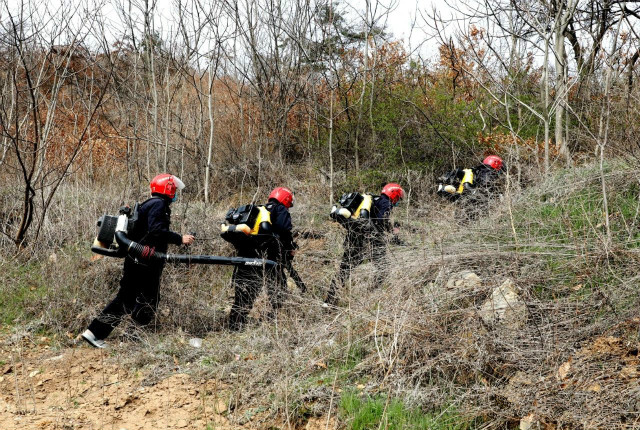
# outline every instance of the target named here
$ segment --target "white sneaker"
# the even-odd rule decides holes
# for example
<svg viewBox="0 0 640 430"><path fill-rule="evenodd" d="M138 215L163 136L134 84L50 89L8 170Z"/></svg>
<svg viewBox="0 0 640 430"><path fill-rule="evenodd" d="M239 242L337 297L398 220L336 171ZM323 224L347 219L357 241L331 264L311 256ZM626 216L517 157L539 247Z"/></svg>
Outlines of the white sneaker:
<svg viewBox="0 0 640 430"><path fill-rule="evenodd" d="M89 330L87 330L81 334L82 338L86 341L92 346L96 348L106 348L107 346L106 342L103 340L96 339L95 335Z"/></svg>

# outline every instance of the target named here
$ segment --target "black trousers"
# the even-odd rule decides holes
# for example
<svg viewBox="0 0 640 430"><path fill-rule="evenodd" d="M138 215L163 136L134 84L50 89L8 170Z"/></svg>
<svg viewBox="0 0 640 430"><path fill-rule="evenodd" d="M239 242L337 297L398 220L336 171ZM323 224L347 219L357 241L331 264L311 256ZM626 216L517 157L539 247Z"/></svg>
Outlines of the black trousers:
<svg viewBox="0 0 640 430"><path fill-rule="evenodd" d="M236 266L233 273L232 280L235 290L234 301L232 305L229 317L229 328L232 330L240 330L245 325L250 311L255 300L264 286L266 286L268 295L272 308L272 316L282 307L285 297L287 285L283 264L277 264L275 268L266 268L250 266Z"/></svg>
<svg viewBox="0 0 640 430"><path fill-rule="evenodd" d="M369 260L376 266L376 272L372 289L379 288L385 280L388 269L388 264L386 243L383 234L354 231L356 232L348 232L345 238L343 246L343 255L338 273L333 279L329 288L325 302L329 304L333 304L337 303L337 293L344 285L349 278L352 270L364 262L365 258Z"/></svg>
<svg viewBox="0 0 640 430"><path fill-rule="evenodd" d="M455 217L458 222L464 225L466 223L475 221L482 217L486 217L489 212L491 201L491 196L486 193L486 190L480 189L474 193L464 194L455 202L456 206L455 211Z"/></svg>
<svg viewBox="0 0 640 430"><path fill-rule="evenodd" d="M130 314L133 320L141 325L147 325L154 319L159 299L159 290L161 274L164 266L159 264L148 266L138 264L129 257L126 257L123 270L123 275L120 281L120 287L116 296L92 322L88 327L98 339L105 339L121 321L123 317Z"/></svg>

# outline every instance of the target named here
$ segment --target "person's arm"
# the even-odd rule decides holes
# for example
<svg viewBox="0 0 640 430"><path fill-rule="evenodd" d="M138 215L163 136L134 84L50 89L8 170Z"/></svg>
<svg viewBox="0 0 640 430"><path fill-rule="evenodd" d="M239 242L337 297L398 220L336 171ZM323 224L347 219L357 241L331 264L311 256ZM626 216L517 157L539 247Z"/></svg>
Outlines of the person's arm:
<svg viewBox="0 0 640 430"><path fill-rule="evenodd" d="M285 207L279 204L276 209L272 214L272 227L274 232L278 235L282 248L286 255L291 254L297 247L293 239L291 215Z"/></svg>
<svg viewBox="0 0 640 430"><path fill-rule="evenodd" d="M293 239L292 229L292 225L291 216L288 211L284 210L282 213L282 222L279 234L280 235L280 239L284 249L287 251L292 251L297 248L297 247Z"/></svg>
<svg viewBox="0 0 640 430"><path fill-rule="evenodd" d="M393 206L390 199L381 197L376 203L377 214L377 218L375 221L380 231L389 232L393 232L393 227L390 220L390 217Z"/></svg>

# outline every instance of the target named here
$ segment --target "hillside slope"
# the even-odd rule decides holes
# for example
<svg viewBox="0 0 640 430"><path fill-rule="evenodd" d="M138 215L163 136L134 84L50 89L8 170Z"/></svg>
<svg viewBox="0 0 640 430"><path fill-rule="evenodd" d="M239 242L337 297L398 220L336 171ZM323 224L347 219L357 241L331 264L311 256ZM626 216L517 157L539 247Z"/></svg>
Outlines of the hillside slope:
<svg viewBox="0 0 640 430"><path fill-rule="evenodd" d="M275 321L266 321L267 301L262 297L254 309L250 326L244 333L227 333L220 324L231 303L228 268L167 268L157 326L143 332L126 323L114 333L111 350L102 354L72 340L115 290L121 262L91 257L82 238L71 239L64 248L51 249L19 268L9 260L3 261L3 322L0 420L17 428L92 428L139 428L162 426L166 428L397 428L491 428L508 425L523 428L640 428L638 278L639 187L635 172L619 164L606 172L610 228L607 236L599 171L588 167L555 175L538 185L510 192L492 205L490 215L472 222L456 222L453 208L437 202L421 208L399 208L395 216L403 225L403 245L390 245L391 272L383 289L369 289L374 270L369 263L356 269L337 309L328 311L319 305L340 257L341 227L325 221L320 209L303 202L293 220L316 233L300 239L301 251L295 265L312 290L303 295L291 284L286 308ZM216 241L197 245L206 252L230 252ZM203 209L193 205L182 212L196 219ZM201 231L213 237L216 223L202 223ZM202 347L191 347L188 340L203 337Z"/></svg>

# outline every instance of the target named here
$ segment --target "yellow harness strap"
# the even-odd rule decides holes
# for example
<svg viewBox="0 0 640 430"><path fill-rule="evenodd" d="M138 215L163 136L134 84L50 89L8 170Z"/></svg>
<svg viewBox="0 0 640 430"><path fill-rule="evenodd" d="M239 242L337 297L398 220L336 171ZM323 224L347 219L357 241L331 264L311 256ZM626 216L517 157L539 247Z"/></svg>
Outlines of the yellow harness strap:
<svg viewBox="0 0 640 430"><path fill-rule="evenodd" d="M267 222L271 225L270 212L263 206L258 206L259 212L253 227L250 233L250 235L258 235L260 227L261 222Z"/></svg>
<svg viewBox="0 0 640 430"><path fill-rule="evenodd" d="M464 185L467 183L473 185L474 181L474 175L472 169L464 169L464 175L462 180L458 188L457 193L461 195L464 191Z"/></svg>
<svg viewBox="0 0 640 430"><path fill-rule="evenodd" d="M367 194L363 194L363 200L354 213L351 217L353 219L357 219L360 217L361 211L362 209L369 211L370 214L371 210L371 209L373 198L372 196Z"/></svg>

